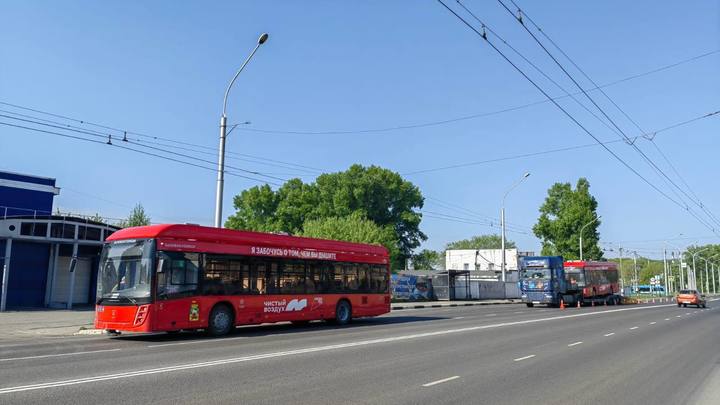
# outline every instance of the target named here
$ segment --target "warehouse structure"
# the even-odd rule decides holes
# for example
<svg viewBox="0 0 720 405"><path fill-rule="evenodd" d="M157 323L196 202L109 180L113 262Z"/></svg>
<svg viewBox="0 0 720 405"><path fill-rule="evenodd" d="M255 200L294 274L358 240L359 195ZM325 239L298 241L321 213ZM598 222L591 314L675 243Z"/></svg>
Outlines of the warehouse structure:
<svg viewBox="0 0 720 405"><path fill-rule="evenodd" d="M95 287L99 255L104 239L119 228L78 217L52 215L54 197L61 192L55 185L55 179L0 171L0 310L45 307L71 308L79 304L93 304L95 297Z"/></svg>

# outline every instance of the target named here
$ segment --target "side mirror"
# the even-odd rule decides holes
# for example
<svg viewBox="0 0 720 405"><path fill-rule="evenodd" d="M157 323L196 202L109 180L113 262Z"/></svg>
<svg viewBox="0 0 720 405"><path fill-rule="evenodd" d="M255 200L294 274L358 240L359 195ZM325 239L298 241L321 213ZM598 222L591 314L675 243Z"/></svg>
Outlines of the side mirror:
<svg viewBox="0 0 720 405"><path fill-rule="evenodd" d="M161 273L163 272L165 259L164 258L160 258L158 261L158 263L156 271L157 273Z"/></svg>
<svg viewBox="0 0 720 405"><path fill-rule="evenodd" d="M73 273L76 267L77 263L77 258L75 257L73 257L70 262L69 265L69 272L72 273Z"/></svg>

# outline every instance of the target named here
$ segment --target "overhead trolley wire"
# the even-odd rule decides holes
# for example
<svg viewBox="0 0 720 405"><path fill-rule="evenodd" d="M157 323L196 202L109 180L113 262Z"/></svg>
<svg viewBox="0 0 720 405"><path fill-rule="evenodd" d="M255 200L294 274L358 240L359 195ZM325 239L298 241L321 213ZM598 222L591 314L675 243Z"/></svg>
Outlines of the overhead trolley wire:
<svg viewBox="0 0 720 405"><path fill-rule="evenodd" d="M179 163L215 172L217 169L204 166L190 162L162 155L145 151L132 148L115 143L109 143L105 141L85 138L78 136L51 131L44 130L0 121L0 125L33 131L41 133L94 143L109 145L118 148L154 157ZM264 183L280 186L280 184L242 175L237 173L225 170L225 173L229 175L254 181Z"/></svg>
<svg viewBox="0 0 720 405"><path fill-rule="evenodd" d="M146 139L159 140L197 148L201 148L207 150L217 153L217 149L209 146L182 141L171 138L151 135L135 131L126 130L101 124L86 120L71 117L64 115L41 110L3 101L0 101L0 105L4 105L18 109L29 111L82 124L117 132L117 136L135 135ZM321 169L289 162L285 162L278 160L230 151L226 151L226 155L232 155L278 163L301 168L310 169L316 171L321 171ZM60 124L68 127L92 131L88 129L65 124ZM18 112L12 114L20 115ZM53 122L57 124L61 123Z"/></svg>
<svg viewBox="0 0 720 405"><path fill-rule="evenodd" d="M550 100L541 100L534 102L498 110L433 121L424 122L415 124L398 125L386 127L372 128L364 128L352 130L327 130L323 131L301 130L290 130L254 128L238 128L239 131L273 134L306 135L338 135L387 132L436 126L444 125L462 121L486 117L519 110L547 103ZM607 88L625 82L657 73L688 63L720 53L720 49L710 51L644 72L636 74L606 83L594 88L587 89L587 91L593 91L602 88ZM569 97L566 95L562 95L554 98L555 100L559 100ZM575 92L571 95L577 95L582 94L581 92Z"/></svg>
<svg viewBox="0 0 720 405"><path fill-rule="evenodd" d="M702 223L710 228L716 233L713 227L709 226L705 223L684 205L670 196L651 182L607 146L555 100L541 87L510 59L491 41L487 38L487 34L482 33L466 20L451 8L442 0L436 0L465 25L481 38L489 45L507 62L559 109L572 121L587 134L591 137L618 161L635 175L652 188L667 199L693 215L697 219Z"/></svg>
<svg viewBox="0 0 720 405"><path fill-rule="evenodd" d="M478 161L463 163L426 169L412 171L401 173L403 176L419 174L472 166L503 161L512 160L543 155L568 151L587 148L599 146L597 143L591 143L589 144L577 145L521 154L502 157ZM680 122L652 132L653 136L672 129L692 123L696 121L715 116L720 114L720 110L713 112ZM605 144L610 144L624 142L621 138L602 142ZM640 135L633 137L633 142L644 136Z"/></svg>
<svg viewBox="0 0 720 405"><path fill-rule="evenodd" d="M676 189L688 199L700 207L703 205L698 202L679 186L649 157L638 147L622 129L588 93L568 71L527 26L523 20L523 16L527 17L532 23L532 20L511 0L518 10L517 16L502 0L497 0L502 6L523 28L563 72L583 94L620 133L622 137L657 173L661 175L670 186L675 188L672 192L686 205L685 210L691 213L691 209L679 194L674 190ZM639 129L641 134L646 133L635 121L600 88L601 93ZM594 85L597 84L571 60L567 54L560 50L565 57ZM539 31L547 38L550 38L541 30ZM558 45L551 41L557 49ZM716 221L716 225L720 225L720 222ZM710 225L714 232L714 226ZM538 26L533 22L536 27Z"/></svg>
<svg viewBox="0 0 720 405"><path fill-rule="evenodd" d="M1 117L37 124L60 129L107 139L111 141L112 139L110 135L97 133L94 131L64 128L61 126L44 123L0 114ZM127 139L120 139L116 138L115 140L162 152L182 157L189 159L211 164L215 164L215 162L189 155L166 150L159 148L147 145ZM228 168L259 176L281 181L286 181L288 180L262 173L228 165L225 166Z"/></svg>

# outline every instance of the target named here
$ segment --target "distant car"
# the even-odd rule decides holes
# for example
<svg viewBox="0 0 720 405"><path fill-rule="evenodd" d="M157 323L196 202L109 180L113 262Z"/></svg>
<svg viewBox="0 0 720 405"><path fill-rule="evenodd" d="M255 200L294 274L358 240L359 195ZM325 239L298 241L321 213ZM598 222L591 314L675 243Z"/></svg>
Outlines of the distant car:
<svg viewBox="0 0 720 405"><path fill-rule="evenodd" d="M706 308L707 303L704 295L696 290L680 290L676 298L677 303L678 307L682 306L687 308L687 305L695 305L699 308Z"/></svg>

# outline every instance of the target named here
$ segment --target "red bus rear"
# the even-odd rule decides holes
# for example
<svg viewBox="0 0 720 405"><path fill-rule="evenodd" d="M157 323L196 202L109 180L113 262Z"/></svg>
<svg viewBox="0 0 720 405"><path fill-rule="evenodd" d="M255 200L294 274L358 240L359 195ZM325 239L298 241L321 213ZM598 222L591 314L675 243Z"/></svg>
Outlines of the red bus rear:
<svg viewBox="0 0 720 405"><path fill-rule="evenodd" d="M281 321L306 322L313 320L333 320L343 325L353 318L381 315L390 311L390 275L387 250L380 246L188 225L155 225L120 230L109 237L102 252L98 279L95 328L115 331L148 332L206 329L213 335L225 334L238 325L256 324Z"/></svg>
<svg viewBox="0 0 720 405"><path fill-rule="evenodd" d="M617 264L613 262L599 261L565 261L564 266L566 272L571 273L575 270L581 270L576 274L583 279L577 281L578 285L582 287L582 294L583 298L603 297L619 293L620 292L618 271Z"/></svg>

